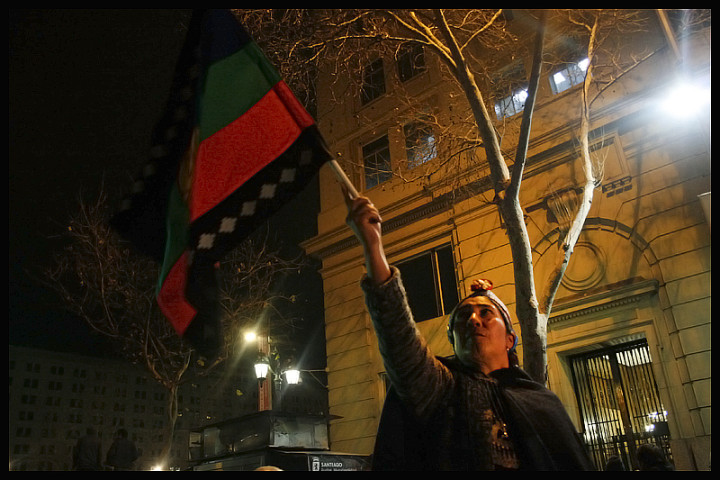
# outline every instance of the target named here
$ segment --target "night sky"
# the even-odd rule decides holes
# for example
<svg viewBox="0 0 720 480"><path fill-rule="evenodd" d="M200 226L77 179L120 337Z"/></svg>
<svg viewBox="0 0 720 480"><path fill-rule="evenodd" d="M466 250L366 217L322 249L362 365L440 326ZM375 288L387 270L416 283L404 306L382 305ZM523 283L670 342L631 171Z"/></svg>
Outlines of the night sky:
<svg viewBox="0 0 720 480"><path fill-rule="evenodd" d="M9 26L10 217L9 228L9 318L10 344L34 346L56 350L95 353L103 340L92 336L84 323L64 312L55 294L42 288L33 278L50 260L61 244L53 237L61 232L70 212L77 207L79 195L93 199L103 181L110 195L121 196L148 157L151 132L167 100L174 67L185 36L185 26L190 17L190 10L81 10L11 10ZM318 276L311 278L316 288L305 296L305 307L312 311L313 321L322 323L322 299ZM314 235L316 218L311 211L303 228L290 230L300 236ZM309 341L316 345L324 340L322 332L308 326ZM316 198L312 185L298 201L315 206ZM306 211L302 203L288 208ZM303 238L287 239L295 244Z"/></svg>

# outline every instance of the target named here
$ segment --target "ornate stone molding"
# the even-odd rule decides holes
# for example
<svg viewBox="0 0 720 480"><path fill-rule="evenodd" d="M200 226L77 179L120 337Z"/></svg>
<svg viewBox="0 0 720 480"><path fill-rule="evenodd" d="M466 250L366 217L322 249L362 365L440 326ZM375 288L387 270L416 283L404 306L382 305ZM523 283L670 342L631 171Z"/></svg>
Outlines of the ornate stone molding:
<svg viewBox="0 0 720 480"><path fill-rule="evenodd" d="M617 284L607 285L589 292L583 295L576 295L559 299L548 321L550 325L612 309L626 306L638 303L649 296L656 294L660 284L654 279L649 280L636 278Z"/></svg>

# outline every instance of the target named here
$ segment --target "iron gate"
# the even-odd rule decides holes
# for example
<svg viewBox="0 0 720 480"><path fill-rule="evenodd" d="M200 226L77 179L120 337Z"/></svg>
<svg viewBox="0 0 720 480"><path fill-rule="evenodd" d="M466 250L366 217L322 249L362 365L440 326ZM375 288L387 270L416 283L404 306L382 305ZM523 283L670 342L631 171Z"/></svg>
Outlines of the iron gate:
<svg viewBox="0 0 720 480"><path fill-rule="evenodd" d="M636 449L642 443L653 443L661 447L671 461L667 415L660 399L651 364L651 359L647 342L643 339L571 357L570 361L576 395L584 428L583 437L598 469L603 469L609 458L613 456L620 457L627 469L637 469Z"/></svg>

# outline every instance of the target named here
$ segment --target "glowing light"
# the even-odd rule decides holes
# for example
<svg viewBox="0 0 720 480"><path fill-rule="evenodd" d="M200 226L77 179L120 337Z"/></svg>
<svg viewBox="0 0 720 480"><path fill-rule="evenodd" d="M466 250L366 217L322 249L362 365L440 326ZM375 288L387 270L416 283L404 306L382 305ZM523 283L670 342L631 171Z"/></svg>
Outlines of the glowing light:
<svg viewBox="0 0 720 480"><path fill-rule="evenodd" d="M513 95L513 99L518 103L523 105L528 96L528 91L524 89L517 92Z"/></svg>
<svg viewBox="0 0 720 480"><path fill-rule="evenodd" d="M683 82L676 85L670 89L660 102L660 106L663 112L677 119L686 119L698 114L703 109L710 105L711 94L711 90L709 86L687 82Z"/></svg>
<svg viewBox="0 0 720 480"><path fill-rule="evenodd" d="M269 363L260 361L254 365L256 376L259 379L263 379L267 377L269 369Z"/></svg>
<svg viewBox="0 0 720 480"><path fill-rule="evenodd" d="M285 371L285 375L287 383L290 384L294 385L299 383L300 371L292 368Z"/></svg>
<svg viewBox="0 0 720 480"><path fill-rule="evenodd" d="M657 412L657 411L649 413L649 417L651 421L657 421L667 417L667 411L663 410L662 412Z"/></svg>

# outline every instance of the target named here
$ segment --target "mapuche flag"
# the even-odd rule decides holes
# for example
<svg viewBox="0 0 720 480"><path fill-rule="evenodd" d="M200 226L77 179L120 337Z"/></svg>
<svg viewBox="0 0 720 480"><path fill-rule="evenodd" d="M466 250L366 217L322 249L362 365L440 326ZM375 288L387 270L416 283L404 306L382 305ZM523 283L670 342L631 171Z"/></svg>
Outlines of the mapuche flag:
<svg viewBox="0 0 720 480"><path fill-rule="evenodd" d="M295 97L277 72L231 12L223 9L194 13L178 64L167 108L154 133L151 158L134 184L133 193L112 220L116 229L143 252L155 258L162 265L157 291L158 304L179 335L187 339L199 353L210 356L216 354L222 339L215 269L216 263L276 211L303 189L330 155L313 119Z"/></svg>

